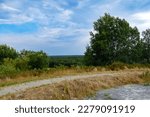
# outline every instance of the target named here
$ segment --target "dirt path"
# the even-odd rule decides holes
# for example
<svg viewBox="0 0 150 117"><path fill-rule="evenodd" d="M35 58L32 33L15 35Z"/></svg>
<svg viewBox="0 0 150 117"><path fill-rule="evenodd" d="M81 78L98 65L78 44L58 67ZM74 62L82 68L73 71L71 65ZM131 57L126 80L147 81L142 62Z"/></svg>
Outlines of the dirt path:
<svg viewBox="0 0 150 117"><path fill-rule="evenodd" d="M0 96L3 96L9 94L15 93L21 91L25 91L27 89L37 87L44 85L52 84L53 83L57 83L68 80L84 79L89 78L95 78L100 77L107 76L111 77L125 75L134 74L136 73L132 73L132 71L128 72L119 72L103 73L92 74L84 75L68 76L58 78L54 78L42 80L33 81L29 82L16 85L8 86L1 89L0 90ZM143 72L138 72L139 74Z"/></svg>

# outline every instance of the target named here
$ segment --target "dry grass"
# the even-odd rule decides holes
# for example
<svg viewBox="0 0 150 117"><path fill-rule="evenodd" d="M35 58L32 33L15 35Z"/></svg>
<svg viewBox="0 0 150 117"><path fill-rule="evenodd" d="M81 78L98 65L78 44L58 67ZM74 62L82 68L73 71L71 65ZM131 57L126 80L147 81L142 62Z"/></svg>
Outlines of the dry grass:
<svg viewBox="0 0 150 117"><path fill-rule="evenodd" d="M46 70L39 70L25 71L20 73L14 77L11 78L9 77L2 79L0 79L0 87L2 87L16 84L32 81L38 80L51 78L64 76L69 75L81 74L86 73L93 73L98 72L102 70L99 66L98 68L97 66L96 71L94 67L73 67L71 68L53 68Z"/></svg>
<svg viewBox="0 0 150 117"><path fill-rule="evenodd" d="M25 71L20 73L14 77L9 77L1 79L0 80L0 87L8 86L11 85L18 84L26 82L38 80L51 78L64 76L69 75L84 74L85 72L85 74L89 73L87 74L104 72L110 71L109 72L115 71L109 68L105 67L94 67L90 66L92 67L80 66L82 67L78 66L77 67L65 68L66 67L62 68L52 68L45 70L39 70ZM132 71L130 70L136 71L134 70L138 71L142 71L142 70L144 71L148 68L141 68L141 69L139 68L129 69L125 67L126 68L122 70L125 71L123 70L127 71L126 70ZM118 70L120 71L123 69Z"/></svg>
<svg viewBox="0 0 150 117"><path fill-rule="evenodd" d="M19 92L15 94L3 96L1 99L23 99L42 100L40 99L45 100L53 99L51 100L70 99L84 99L84 98L92 95L98 90L109 88L122 85L128 84L132 84L143 83L144 81L139 76L139 72L137 69L136 71L132 71L128 72L124 71L119 71L119 76L113 76L109 77L107 76L96 78L91 78L78 80L68 81L63 82L50 85L43 86L35 88L29 89L23 92Z"/></svg>
<svg viewBox="0 0 150 117"><path fill-rule="evenodd" d="M144 85L146 86L149 86L150 84L150 70L145 71L141 76L140 74L140 79L141 77L144 81Z"/></svg>

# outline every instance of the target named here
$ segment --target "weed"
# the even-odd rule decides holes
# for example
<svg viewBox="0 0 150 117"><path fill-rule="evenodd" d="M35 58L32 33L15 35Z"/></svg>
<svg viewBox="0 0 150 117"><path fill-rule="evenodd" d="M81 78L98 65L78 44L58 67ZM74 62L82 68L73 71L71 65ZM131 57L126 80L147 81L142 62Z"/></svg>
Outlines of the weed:
<svg viewBox="0 0 150 117"><path fill-rule="evenodd" d="M105 98L103 99L108 100L112 100L112 96L111 98L110 94L106 93L104 94Z"/></svg>
<svg viewBox="0 0 150 117"><path fill-rule="evenodd" d="M144 83L144 86L150 86L150 83Z"/></svg>
<svg viewBox="0 0 150 117"><path fill-rule="evenodd" d="M112 64L108 66L108 69L113 70L121 70L125 69L127 65L121 62L116 62L112 63Z"/></svg>
<svg viewBox="0 0 150 117"><path fill-rule="evenodd" d="M147 71L145 72L141 75L140 76L144 81L146 83L150 83L150 71Z"/></svg>

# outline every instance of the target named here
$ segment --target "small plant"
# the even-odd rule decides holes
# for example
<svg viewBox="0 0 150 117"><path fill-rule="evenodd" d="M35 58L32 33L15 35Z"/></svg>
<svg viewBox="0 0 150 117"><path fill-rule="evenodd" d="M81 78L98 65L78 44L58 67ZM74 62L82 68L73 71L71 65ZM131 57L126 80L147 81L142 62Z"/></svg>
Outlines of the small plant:
<svg viewBox="0 0 150 117"><path fill-rule="evenodd" d="M125 69L126 65L124 63L120 62L113 62L112 64L108 66L108 69L113 70L121 70Z"/></svg>
<svg viewBox="0 0 150 117"><path fill-rule="evenodd" d="M144 72L140 77L147 83L150 83L150 71L148 71Z"/></svg>
<svg viewBox="0 0 150 117"><path fill-rule="evenodd" d="M105 100L112 100L112 96L111 98L110 94L106 93L103 95L105 96Z"/></svg>
<svg viewBox="0 0 150 117"><path fill-rule="evenodd" d="M144 86L150 86L150 83L144 83Z"/></svg>

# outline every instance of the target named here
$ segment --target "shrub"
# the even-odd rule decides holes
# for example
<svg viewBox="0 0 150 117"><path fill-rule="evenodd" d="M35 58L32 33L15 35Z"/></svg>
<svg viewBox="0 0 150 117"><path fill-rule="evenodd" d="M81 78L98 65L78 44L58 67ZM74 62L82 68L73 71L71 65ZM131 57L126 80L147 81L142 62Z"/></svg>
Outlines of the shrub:
<svg viewBox="0 0 150 117"><path fill-rule="evenodd" d="M29 68L28 64L29 60L29 58L27 57L21 57L23 58L19 58L15 59L15 65L16 69L23 70L28 70Z"/></svg>
<svg viewBox="0 0 150 117"><path fill-rule="evenodd" d="M0 78L3 79L7 77L8 77L12 78L15 74L16 76L17 71L15 67L14 66L6 65L0 65Z"/></svg>
<svg viewBox="0 0 150 117"><path fill-rule="evenodd" d="M28 54L29 60L28 64L31 70L32 69L42 69L48 67L48 62L49 64L48 57L49 56L45 55L47 54L41 51L39 52L35 52L29 55Z"/></svg>
<svg viewBox="0 0 150 117"><path fill-rule="evenodd" d="M10 58L15 59L18 55L18 54L15 49L12 48L6 45L0 45L0 60L1 64L2 62L5 58Z"/></svg>
<svg viewBox="0 0 150 117"><path fill-rule="evenodd" d="M113 62L112 64L108 66L108 69L115 70L120 70L125 69L126 66L127 68L127 65L121 62Z"/></svg>

